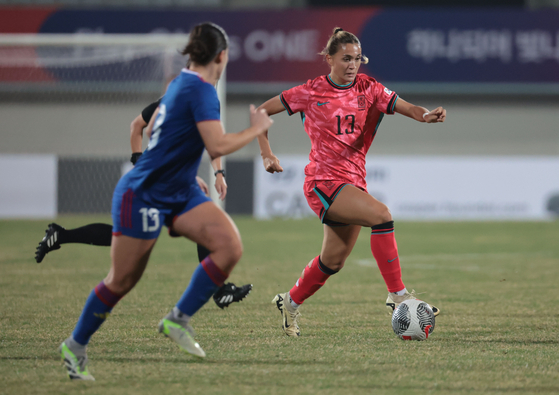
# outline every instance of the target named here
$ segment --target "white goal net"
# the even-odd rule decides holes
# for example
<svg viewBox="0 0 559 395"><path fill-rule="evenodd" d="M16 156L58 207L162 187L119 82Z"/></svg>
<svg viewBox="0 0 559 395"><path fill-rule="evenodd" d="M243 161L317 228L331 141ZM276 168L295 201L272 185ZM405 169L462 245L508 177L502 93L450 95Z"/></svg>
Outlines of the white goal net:
<svg viewBox="0 0 559 395"><path fill-rule="evenodd" d="M0 34L0 115L3 119L0 128L9 138L0 150L0 154L55 154L58 158L57 179L58 213L106 213L110 211L111 198L114 187L121 174L121 168L129 159L128 124L150 103L156 100L164 93L166 86L185 66L187 58L179 54L187 42L189 36L182 34ZM225 110L225 82L223 76L218 86L221 108ZM204 163L206 180L211 182L208 159ZM116 143L123 145L124 149L115 149ZM100 124L96 130L91 123Z"/></svg>
<svg viewBox="0 0 559 395"><path fill-rule="evenodd" d="M165 83L174 77L185 64L185 59L178 52L187 43L187 35L120 35L98 34L9 34L0 36L0 92L4 94L17 95L70 95L74 97L82 95L84 99L107 100L123 100L128 97L133 100L135 95L161 94Z"/></svg>

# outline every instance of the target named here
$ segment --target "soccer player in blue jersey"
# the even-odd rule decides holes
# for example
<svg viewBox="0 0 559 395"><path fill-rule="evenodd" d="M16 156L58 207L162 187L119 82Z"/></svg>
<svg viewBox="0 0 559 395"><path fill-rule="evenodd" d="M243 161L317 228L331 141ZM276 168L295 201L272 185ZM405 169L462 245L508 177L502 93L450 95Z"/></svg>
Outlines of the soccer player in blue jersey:
<svg viewBox="0 0 559 395"><path fill-rule="evenodd" d="M67 229L55 223L50 223L45 231L45 235L36 248L35 259L37 263L41 263L47 253L60 249L62 244L80 243L98 246L111 246L112 238L112 225L103 223L94 223L73 229ZM132 122L130 126L131 130L130 137L131 147L133 152L130 160L134 166L142 154L141 150L144 131L160 103L161 98L142 109L141 113ZM252 284L248 284L238 287L232 283L225 283L213 296L216 305L222 309L234 302L240 302L252 291ZM216 178L215 187L221 200L224 200L227 193L227 185L225 179L225 173L222 167L220 158L215 158L211 162ZM201 261L209 255L211 251L197 243L198 260ZM204 193L209 194L208 186L200 177L196 177L198 184Z"/></svg>
<svg viewBox="0 0 559 395"><path fill-rule="evenodd" d="M236 134L225 134L220 119L220 104L214 87L228 61L228 39L224 30L213 23L202 23L191 29L189 41L182 53L190 55L191 65L172 81L158 108L158 114L150 122L147 129L153 131L147 148L135 167L119 180L113 196L113 238L111 248L112 265L107 277L91 292L72 335L62 342L60 351L71 379L94 380L87 368L86 347L91 337L109 315L117 302L135 286L142 276L162 226L166 225L175 233L207 247L211 252L196 269L186 290L176 305L159 323L159 331L178 344L183 351L204 358L206 354L194 338L190 320L224 282L242 256L242 246L239 233L231 218L217 206L202 192L195 179L202 153L205 147L212 158L226 155L243 147L271 126L272 121L264 110L257 111L251 104L250 113L250 127Z"/></svg>

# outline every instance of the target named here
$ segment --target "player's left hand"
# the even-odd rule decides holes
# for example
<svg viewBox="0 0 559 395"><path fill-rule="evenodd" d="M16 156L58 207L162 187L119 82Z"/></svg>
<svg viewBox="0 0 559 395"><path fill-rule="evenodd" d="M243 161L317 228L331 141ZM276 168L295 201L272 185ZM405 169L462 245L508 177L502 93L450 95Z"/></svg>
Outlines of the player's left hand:
<svg viewBox="0 0 559 395"><path fill-rule="evenodd" d="M227 192L227 188L228 188L226 183L225 178L222 173L218 173L216 176L215 188L219 195L219 199L223 201L225 199Z"/></svg>
<svg viewBox="0 0 559 395"><path fill-rule="evenodd" d="M202 190L206 196L209 196L209 190L208 186L203 179L197 176L196 175L196 180L199 186Z"/></svg>
<svg viewBox="0 0 559 395"><path fill-rule="evenodd" d="M444 121L446 117L446 111L443 107L439 107L431 111L426 115L424 117L425 122L428 123L433 123L444 122Z"/></svg>
<svg viewBox="0 0 559 395"><path fill-rule="evenodd" d="M274 155L272 154L271 156L263 157L263 163L266 170L268 172L272 174L275 172L279 173L284 171L283 170L283 169L278 158Z"/></svg>

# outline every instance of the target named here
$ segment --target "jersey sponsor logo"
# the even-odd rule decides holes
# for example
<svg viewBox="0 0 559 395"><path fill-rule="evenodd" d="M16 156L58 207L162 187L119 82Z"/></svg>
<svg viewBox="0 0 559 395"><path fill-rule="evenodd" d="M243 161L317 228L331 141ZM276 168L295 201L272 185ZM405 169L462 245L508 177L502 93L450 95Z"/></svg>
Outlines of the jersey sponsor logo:
<svg viewBox="0 0 559 395"><path fill-rule="evenodd" d="M388 89L389 88L384 88L384 92L388 95L390 95L394 92Z"/></svg>
<svg viewBox="0 0 559 395"><path fill-rule="evenodd" d="M364 95L360 95L357 97L358 107L358 108L363 109L366 107L366 102L365 97Z"/></svg>
<svg viewBox="0 0 559 395"><path fill-rule="evenodd" d="M320 103L322 102L317 102L317 105L320 106L330 103L331 102L324 102Z"/></svg>

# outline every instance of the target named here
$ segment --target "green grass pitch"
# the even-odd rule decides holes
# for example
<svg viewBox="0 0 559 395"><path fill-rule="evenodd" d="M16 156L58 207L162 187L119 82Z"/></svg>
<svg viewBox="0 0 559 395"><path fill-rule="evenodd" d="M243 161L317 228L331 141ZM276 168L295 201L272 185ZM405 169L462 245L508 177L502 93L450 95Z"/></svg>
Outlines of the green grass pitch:
<svg viewBox="0 0 559 395"><path fill-rule="evenodd" d="M33 261L34 252L48 221L0 221L0 394L340 394L528 394L559 393L559 308L557 287L559 276L559 222L525 222L397 223L396 228L405 284L423 294L419 297L442 308L433 334L426 342L404 342L394 335L384 305L386 289L369 249L369 232L364 229L344 269L302 306L301 339L286 338L280 327L280 314L270 302L275 294L291 288L306 264L321 251L322 228L316 219L296 221L259 221L242 217L235 219L243 237L245 254L229 280L239 284L253 282L254 290L246 300L222 312L211 300L192 320L198 340L209 356L203 361L179 352L177 346L156 332L157 323L181 296L197 263L194 244L182 239L173 239L162 233L145 274L136 288L116 306L111 317L93 337L89 347L90 369L97 382L70 382L65 373L55 348L71 333L90 290L105 276L110 265L109 249L83 245L64 245L60 251L51 252L39 266ZM59 217L58 222L70 229L93 221L110 222L110 217Z"/></svg>

